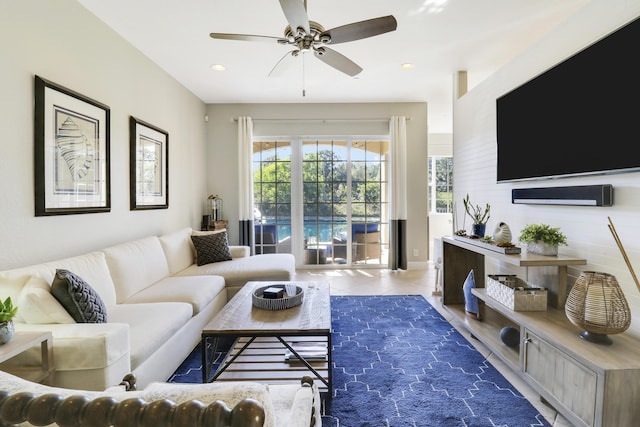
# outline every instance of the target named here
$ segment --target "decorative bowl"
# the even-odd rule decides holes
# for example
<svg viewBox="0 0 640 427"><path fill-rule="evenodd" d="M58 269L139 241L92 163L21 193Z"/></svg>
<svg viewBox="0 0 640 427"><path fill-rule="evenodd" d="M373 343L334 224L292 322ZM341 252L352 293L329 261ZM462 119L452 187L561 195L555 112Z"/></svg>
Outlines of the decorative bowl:
<svg viewBox="0 0 640 427"><path fill-rule="evenodd" d="M290 294L286 290L288 286L290 291L292 286L282 283L284 284L274 284L257 288L252 292L252 302L255 307L267 310L279 310L291 308L301 304L303 300L304 294L303 288L296 285L295 288L295 294L290 296ZM284 297L280 298L265 298L263 295L265 290L269 288L275 288L285 289Z"/></svg>

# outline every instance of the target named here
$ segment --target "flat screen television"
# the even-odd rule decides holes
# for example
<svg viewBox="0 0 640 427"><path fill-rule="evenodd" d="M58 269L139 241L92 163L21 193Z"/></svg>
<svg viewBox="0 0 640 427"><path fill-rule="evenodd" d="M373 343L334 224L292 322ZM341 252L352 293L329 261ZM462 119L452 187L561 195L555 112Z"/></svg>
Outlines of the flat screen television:
<svg viewBox="0 0 640 427"><path fill-rule="evenodd" d="M637 153L640 139L640 17L631 22L534 78L497 99L497 182L503 182L597 174L627 172L640 170L640 157Z"/></svg>

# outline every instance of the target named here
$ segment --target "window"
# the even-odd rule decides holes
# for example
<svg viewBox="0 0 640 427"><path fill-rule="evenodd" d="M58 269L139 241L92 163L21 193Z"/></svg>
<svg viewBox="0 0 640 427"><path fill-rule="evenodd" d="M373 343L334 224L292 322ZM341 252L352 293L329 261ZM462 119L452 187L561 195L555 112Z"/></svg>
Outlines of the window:
<svg viewBox="0 0 640 427"><path fill-rule="evenodd" d="M428 170L429 188L428 186L429 213L452 213L453 181L453 158L450 156L430 156L428 159Z"/></svg>
<svg viewBox="0 0 640 427"><path fill-rule="evenodd" d="M292 137L269 140L256 140L253 146L254 204L258 212L255 216L256 253L286 252L295 254L299 264L316 265L386 264L388 227L387 168L389 142L386 138L370 140L356 137L325 138Z"/></svg>

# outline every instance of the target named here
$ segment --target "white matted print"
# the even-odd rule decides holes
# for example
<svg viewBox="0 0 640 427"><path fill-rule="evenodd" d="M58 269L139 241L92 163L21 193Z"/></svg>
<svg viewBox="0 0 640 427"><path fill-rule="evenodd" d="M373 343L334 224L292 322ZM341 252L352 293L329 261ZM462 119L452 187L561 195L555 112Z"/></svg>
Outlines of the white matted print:
<svg viewBox="0 0 640 427"><path fill-rule="evenodd" d="M151 209L168 209L168 133L157 127L144 122L134 117L130 117L130 210Z"/></svg>
<svg viewBox="0 0 640 427"><path fill-rule="evenodd" d="M40 216L83 213L106 212L110 211L109 131L110 125L110 107L37 76L35 82L34 146L35 150L35 215Z"/></svg>

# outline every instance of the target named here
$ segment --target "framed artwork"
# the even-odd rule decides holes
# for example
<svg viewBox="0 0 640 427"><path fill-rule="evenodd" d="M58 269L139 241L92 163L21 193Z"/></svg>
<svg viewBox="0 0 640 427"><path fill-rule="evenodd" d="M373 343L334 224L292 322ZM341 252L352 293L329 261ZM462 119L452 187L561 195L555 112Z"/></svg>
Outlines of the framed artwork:
<svg viewBox="0 0 640 427"><path fill-rule="evenodd" d="M105 212L110 212L110 110L108 106L35 75L34 147L35 151L35 216Z"/></svg>
<svg viewBox="0 0 640 427"><path fill-rule="evenodd" d="M130 121L130 210L155 209L168 209L168 148L169 136L166 131L131 116Z"/></svg>

